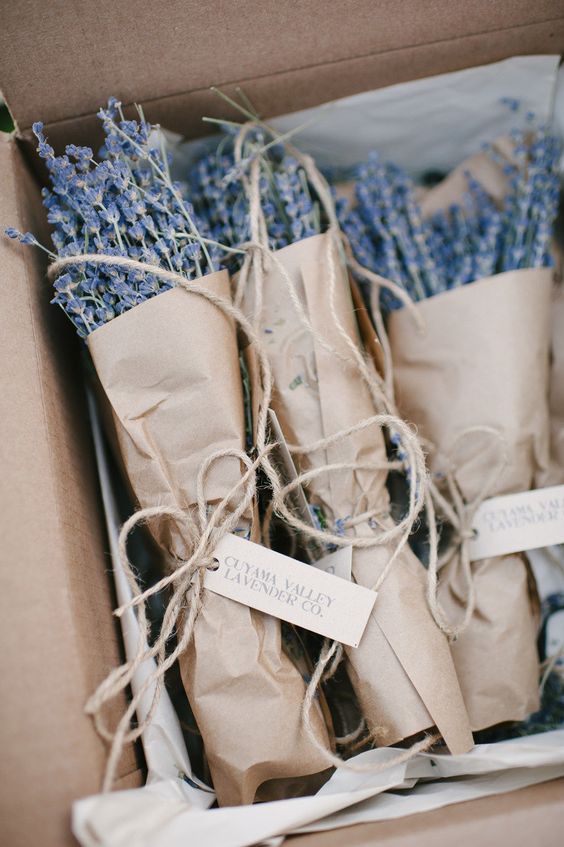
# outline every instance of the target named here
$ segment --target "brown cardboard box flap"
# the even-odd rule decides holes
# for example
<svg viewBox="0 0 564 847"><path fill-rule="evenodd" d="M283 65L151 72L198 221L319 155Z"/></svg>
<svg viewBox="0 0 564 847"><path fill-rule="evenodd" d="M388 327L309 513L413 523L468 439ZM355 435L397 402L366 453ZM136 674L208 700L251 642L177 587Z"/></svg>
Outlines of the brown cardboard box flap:
<svg viewBox="0 0 564 847"><path fill-rule="evenodd" d="M284 113L376 87L523 54L559 52L564 45L564 17L561 0L504 0L494 3L484 0L454 4L446 0L397 3L393 0L352 0L329 4L314 0L304 0L298 7L287 0L230 4L222 0L204 3L176 1L161 5L145 0L117 4L111 0L41 3L25 0L3 6L0 21L0 87L22 134L37 120L44 120L52 134L54 124L58 127L54 140L62 142L78 119L91 128L93 115L111 93L126 103L143 102L150 118L184 134L203 131L200 121L202 113L225 114L225 104L209 93L208 86L241 82L264 114Z"/></svg>
<svg viewBox="0 0 564 847"><path fill-rule="evenodd" d="M117 633L112 617L107 548L83 399L82 377L72 330L60 311L52 308L39 254L0 237L0 389L3 409L0 416L2 579L0 596L2 701L0 727L1 763L0 842L11 847L25 847L39 838L43 847L59 847L70 842L68 823L71 801L80 796L99 791L105 760L105 748L83 708L87 698L119 657ZM41 233L45 227L38 191L25 168L14 140L0 133L0 180L3 188L0 209L0 232L10 225ZM121 763L118 777L125 777L137 768L131 748Z"/></svg>

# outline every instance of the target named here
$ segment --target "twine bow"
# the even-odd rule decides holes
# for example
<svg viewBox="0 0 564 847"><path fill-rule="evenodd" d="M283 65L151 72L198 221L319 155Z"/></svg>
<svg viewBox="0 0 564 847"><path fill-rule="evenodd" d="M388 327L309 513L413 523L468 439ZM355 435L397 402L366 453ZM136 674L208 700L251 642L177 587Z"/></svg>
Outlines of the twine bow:
<svg viewBox="0 0 564 847"><path fill-rule="evenodd" d="M474 426L463 430L456 438L446 456L444 475L449 497L444 496L433 482L429 482L431 495L441 512L446 518L455 532L447 549L440 558L431 555L428 570L428 600L431 611L438 626L451 641L456 641L468 626L475 610L476 598L470 553L470 543L475 537L473 526L476 514L483 501L495 491L498 482L508 463L507 445L503 435L497 430L488 426ZM454 456L461 443L476 434L482 434L492 438L492 443L502 449L490 465L490 473L486 475L473 499L469 501L465 500L457 479L458 468ZM438 583L438 572L454 559L457 563L457 567L460 571L466 594L463 606L463 616L459 622L454 623L449 620L438 599L437 591Z"/></svg>

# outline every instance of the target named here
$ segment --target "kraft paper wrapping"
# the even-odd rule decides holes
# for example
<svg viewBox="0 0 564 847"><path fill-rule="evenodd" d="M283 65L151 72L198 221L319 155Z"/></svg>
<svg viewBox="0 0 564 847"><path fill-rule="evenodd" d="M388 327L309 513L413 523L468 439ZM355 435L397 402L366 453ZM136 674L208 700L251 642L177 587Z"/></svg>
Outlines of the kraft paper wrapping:
<svg viewBox="0 0 564 847"><path fill-rule="evenodd" d="M478 496L487 478L493 479L488 497L530 489L536 471L548 465L548 425L547 392L550 315L551 271L544 269L507 272L434 296L415 305L426 329L419 333L408 310L397 310L390 316L389 329L398 405L403 416L418 426L420 435L432 444L429 460L432 472L444 472L447 454L451 453L457 482L466 503ZM538 707L538 662L536 646L536 597L523 556L514 555L472 563L477 606L469 625L451 649L474 731L508 720L521 720ZM439 597L451 620L460 620L466 593L458 555L454 557L440 575ZM484 432L465 433L470 427L491 427L499 433L504 445ZM509 462L503 467L503 450Z"/></svg>
<svg viewBox="0 0 564 847"><path fill-rule="evenodd" d="M349 674L369 726L380 743L390 745L436 724L452 752L467 750L472 744L468 723L448 645L432 619L425 602L425 570L408 549L404 549L381 588L360 646L347 650ZM264 281L260 327L273 372L275 389L272 404L288 443L303 446L326 437L379 412L355 366L350 363L350 351L337 330L330 312L327 264L328 236L315 236L275 252L276 259L291 277L302 305L317 334L349 359L348 364L327 350L304 325L290 297L280 268L273 261ZM389 507L385 471L326 472L307 484L308 502L320 505L331 525L336 519L357 516L372 508L387 515ZM299 472L336 462L386 461L386 451L382 433L374 426L317 453L295 457ZM381 546L353 551L353 576L358 583L372 587L389 559L392 549ZM347 334L358 345L358 331L351 301L348 277L338 268L335 309ZM253 314L253 293L247 291L244 306L249 315ZM346 533L368 535L372 529L365 523Z"/></svg>
<svg viewBox="0 0 564 847"><path fill-rule="evenodd" d="M551 432L551 450L549 469L540 471L536 479L537 488L563 484L564 480L564 281L561 281L553 287L552 316L552 330L551 363L549 395L550 426Z"/></svg>
<svg viewBox="0 0 564 847"><path fill-rule="evenodd" d="M535 479L536 488L561 484L564 480L564 287L562 280L564 257L558 244L553 240L551 251L555 261L555 278L560 281L554 285L552 311L552 361L549 392L549 407L551 419L551 459L549 467L540 470ZM508 189L508 180L500 163L492 159L489 153L482 152L466 159L437 185L423 194L421 198L421 209L424 219L441 210L446 210L452 203L461 203L468 188L466 175L469 171L481 184L496 203L501 206ZM509 162L514 161L513 143L507 135L496 139L493 146Z"/></svg>
<svg viewBox="0 0 564 847"><path fill-rule="evenodd" d="M197 295L176 287L130 310L89 335L88 343L94 364L113 411L121 453L134 493L141 506L167 505L180 507L188 516L182 524L166 517L150 524L153 536L169 555L182 559L187 556L197 495L196 480L201 463L218 449L244 447L243 401L235 327L219 309ZM269 796L267 781L296 776L295 793L299 793L301 778L327 769L327 762L302 733L300 711L306 684L282 649L280 622L206 590L191 644L180 660L182 678L202 736L219 803L229 805L252 802L261 785L261 796ZM217 504L241 478L241 465L237 458L223 457L212 468L205 488L208 504ZM227 272L218 272L202 280L214 293L231 298ZM318 709L312 715L319 743L328 747L327 732Z"/></svg>

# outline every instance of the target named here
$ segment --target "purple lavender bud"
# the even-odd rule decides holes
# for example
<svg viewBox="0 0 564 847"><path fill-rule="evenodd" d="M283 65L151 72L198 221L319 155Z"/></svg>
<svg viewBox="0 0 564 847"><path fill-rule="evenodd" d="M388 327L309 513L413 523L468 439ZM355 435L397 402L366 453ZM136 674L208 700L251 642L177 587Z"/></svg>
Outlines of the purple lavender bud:
<svg viewBox="0 0 564 847"><path fill-rule="evenodd" d="M49 221L53 225L52 242L57 256L73 256L95 251L111 256L126 256L166 268L174 268L187 280L217 268L200 234L205 225L200 222L178 184L171 182L160 152L149 147L148 138L152 129L139 114L139 120L124 121L120 104L115 98L110 98L107 108L98 112L103 125L105 140L97 162L90 148L69 144L63 156L55 156L45 137L43 123L33 124L40 156L46 160L52 188L43 190L42 194ZM110 264L103 267L73 264L55 282L54 302L65 310L82 337L122 312L171 287L171 282L164 283L156 276L142 273L135 277ZM40 246L33 235L9 228L8 235L24 243ZM183 254L184 247L194 244L195 248Z"/></svg>

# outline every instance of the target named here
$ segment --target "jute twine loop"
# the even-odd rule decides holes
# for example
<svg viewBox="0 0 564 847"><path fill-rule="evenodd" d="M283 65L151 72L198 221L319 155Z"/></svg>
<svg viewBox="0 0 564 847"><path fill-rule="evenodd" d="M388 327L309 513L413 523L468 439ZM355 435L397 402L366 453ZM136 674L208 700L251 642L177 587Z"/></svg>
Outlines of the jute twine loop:
<svg viewBox="0 0 564 847"><path fill-rule="evenodd" d="M122 527L119 537L119 559L133 591L133 598L114 612L120 618L129 607L135 609L139 626L138 646L134 658L111 673L87 702L86 711L94 717L96 726L100 729L102 709L105 703L120 694L131 681L138 668L146 661L156 659L156 666L138 689L121 718L115 731L111 733L106 729L102 734L111 744L104 782L103 791L111 788L124 744L139 737L153 719L163 690L165 674L187 647L192 637L195 623L201 605L204 571L213 564L213 551L224 534L237 528L250 509L256 493L256 471L262 458L251 461L242 450L219 450L207 459L207 467L200 470L199 490L204 491L203 479L213 463L227 457L239 459L246 468L238 483L203 522L199 518L209 510L204 496L198 494L197 515L192 516L185 511L163 506L139 510ZM175 569L155 585L143 592L133 585L137 582L126 552L127 538L134 527L148 520L163 517L173 518L184 526L191 520L198 522L199 540L186 560L178 563ZM149 597L168 586L172 589L158 637L151 647L147 646L150 633L144 606ZM129 730L129 726L145 695L152 690L153 694L150 708L134 730ZM166 646L175 630L177 634L177 644L167 657ZM237 504L233 509L232 500L240 489L244 490ZM182 620L182 612L186 607L189 611Z"/></svg>
<svg viewBox="0 0 564 847"><path fill-rule="evenodd" d="M470 554L470 542L474 539L473 525L476 514L483 501L494 491L508 463L508 454L506 440L498 430L488 426L472 426L462 431L456 438L445 456L444 467L444 475L449 497L443 495L434 482L430 482L430 493L438 508L454 529L454 536L448 548L439 560L435 555L429 561L427 591L429 605L437 625L451 641L455 641L467 628L475 610L476 596ZM490 472L484 479L475 497L469 502L465 501L456 478L457 470L456 451L462 442L477 434L487 435L499 448L498 458L490 464ZM438 599L438 572L456 557L461 572L466 591L463 615L459 622L450 622Z"/></svg>
<svg viewBox="0 0 564 847"><path fill-rule="evenodd" d="M384 427L391 426L402 434L413 471L410 487L410 504L406 515L397 523L376 533L345 536L326 530L316 529L289 510L287 503L294 491L323 474L354 470L387 470L399 468L397 462L372 462L362 461L329 463L301 472L291 481L274 492L267 514L278 513L298 531L323 545L334 545L338 547L369 548L389 544L399 539L395 549L372 589L378 591L409 537L415 519L425 504L425 491L426 469L423 453L417 451L416 437L408 425L393 416L384 414L373 416L335 434L312 444L290 449L303 454L311 454L339 442L350 435L372 426ZM381 514L376 508L348 522L353 525L357 522L368 522L370 518ZM269 520L265 517L265 535L268 536Z"/></svg>

